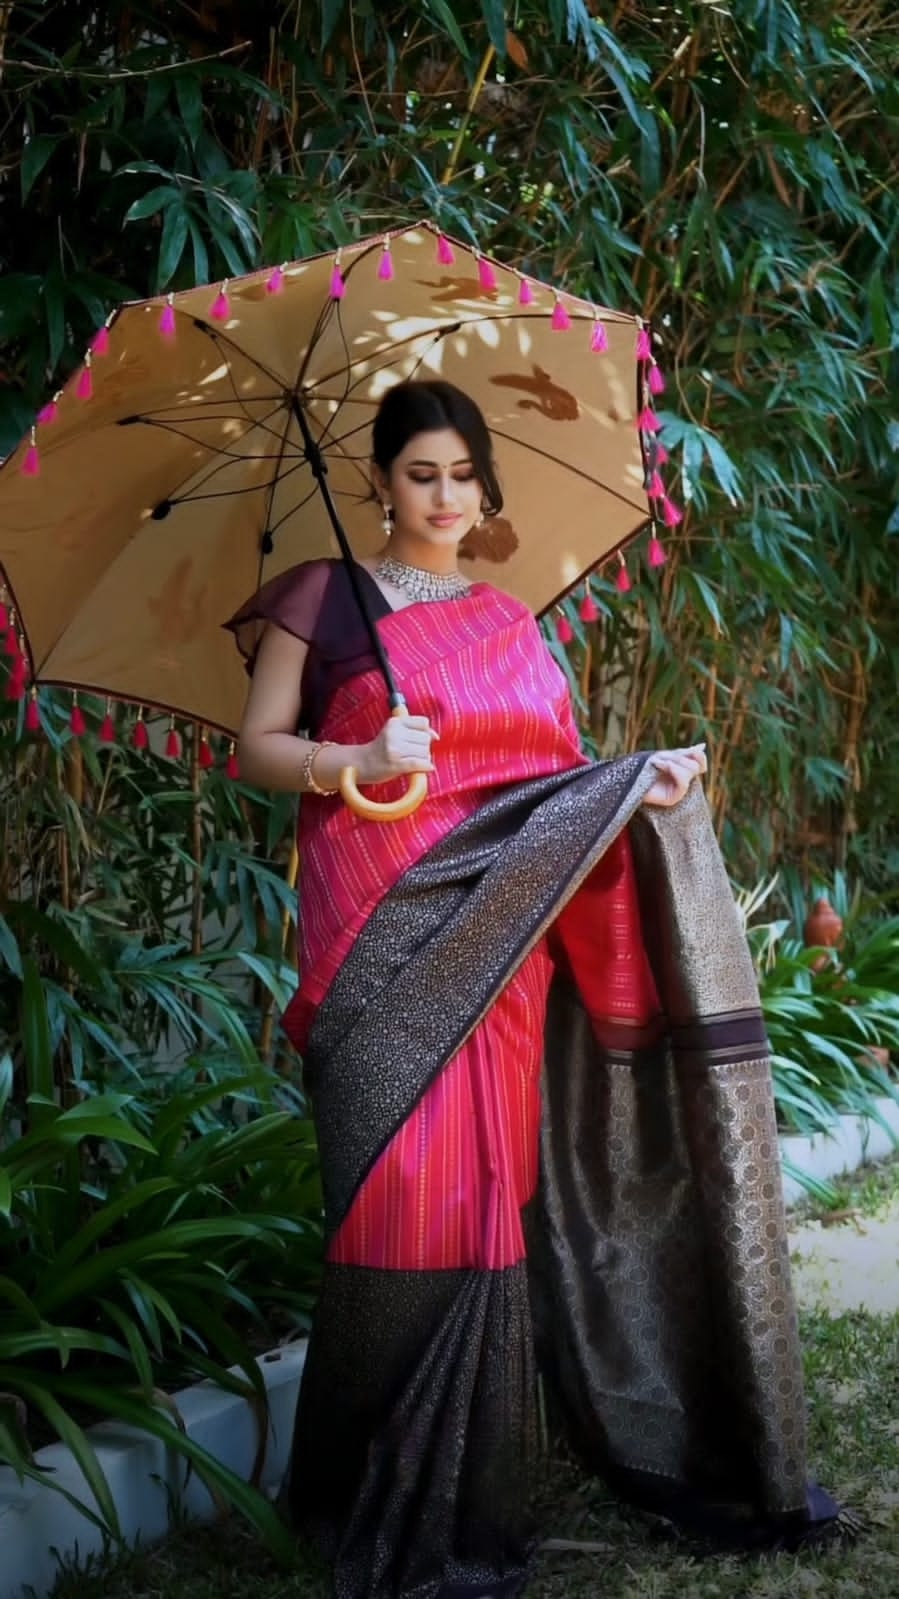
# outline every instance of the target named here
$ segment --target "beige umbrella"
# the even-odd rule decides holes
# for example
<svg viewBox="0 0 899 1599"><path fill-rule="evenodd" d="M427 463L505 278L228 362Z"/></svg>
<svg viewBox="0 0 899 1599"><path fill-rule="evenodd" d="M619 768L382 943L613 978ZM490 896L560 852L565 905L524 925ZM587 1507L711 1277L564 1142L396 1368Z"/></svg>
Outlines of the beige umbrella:
<svg viewBox="0 0 899 1599"><path fill-rule="evenodd" d="M356 555L372 553L383 539L368 476L369 427L387 387L406 377L440 376L469 391L481 406L494 438L506 503L502 517L487 525L471 576L498 582L540 613L648 523L651 491L660 496L649 390L657 374L640 320L562 295L443 237L425 223L359 242L333 255L122 307L101 332L86 362L0 471L0 559L23 632L33 681L119 697L234 732L247 694L245 673L222 623L260 584L299 561L339 553L334 508Z"/></svg>

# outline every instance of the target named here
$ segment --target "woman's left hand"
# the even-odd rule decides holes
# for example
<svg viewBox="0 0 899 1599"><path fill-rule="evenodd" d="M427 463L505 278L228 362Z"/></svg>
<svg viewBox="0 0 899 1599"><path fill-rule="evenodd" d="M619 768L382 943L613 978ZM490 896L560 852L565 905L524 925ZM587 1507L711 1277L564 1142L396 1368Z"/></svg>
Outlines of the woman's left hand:
<svg viewBox="0 0 899 1599"><path fill-rule="evenodd" d="M679 803L686 793L692 780L706 772L707 764L704 743L687 749L657 752L652 755L651 764L659 774L643 799L643 804L665 807L671 807Z"/></svg>

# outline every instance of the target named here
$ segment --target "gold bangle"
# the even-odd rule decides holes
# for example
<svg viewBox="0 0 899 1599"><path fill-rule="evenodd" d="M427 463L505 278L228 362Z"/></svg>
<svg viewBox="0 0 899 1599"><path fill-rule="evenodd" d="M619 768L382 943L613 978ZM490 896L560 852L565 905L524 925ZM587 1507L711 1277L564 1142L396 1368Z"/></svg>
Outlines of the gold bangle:
<svg viewBox="0 0 899 1599"><path fill-rule="evenodd" d="M334 741L326 740L314 744L307 753L304 759L302 767L302 778L304 790L326 797L338 792L338 788L328 789L322 788L316 781L312 771L313 762L320 751L327 747L334 747Z"/></svg>

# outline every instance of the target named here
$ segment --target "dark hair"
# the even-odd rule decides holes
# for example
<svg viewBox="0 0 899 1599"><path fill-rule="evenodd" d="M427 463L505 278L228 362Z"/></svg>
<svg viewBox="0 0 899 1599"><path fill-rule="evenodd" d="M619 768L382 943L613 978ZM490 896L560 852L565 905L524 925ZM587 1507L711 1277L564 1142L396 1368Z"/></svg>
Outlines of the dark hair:
<svg viewBox="0 0 899 1599"><path fill-rule="evenodd" d="M403 381L387 392L380 404L373 424L372 443L373 460L383 473L388 473L393 461L417 433L452 428L465 440L476 477L482 487L485 513L492 516L502 511L503 497L494 462L491 438L484 416L475 401L461 389L445 381L436 379Z"/></svg>

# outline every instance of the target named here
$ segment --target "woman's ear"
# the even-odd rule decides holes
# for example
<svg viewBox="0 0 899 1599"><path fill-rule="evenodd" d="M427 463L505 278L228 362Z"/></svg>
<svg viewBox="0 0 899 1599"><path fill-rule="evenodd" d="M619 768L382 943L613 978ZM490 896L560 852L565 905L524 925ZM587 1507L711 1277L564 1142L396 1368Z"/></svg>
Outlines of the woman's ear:
<svg viewBox="0 0 899 1599"><path fill-rule="evenodd" d="M374 490L378 498L382 504L390 501L389 485L386 476L378 465L372 461L371 466L371 477Z"/></svg>

